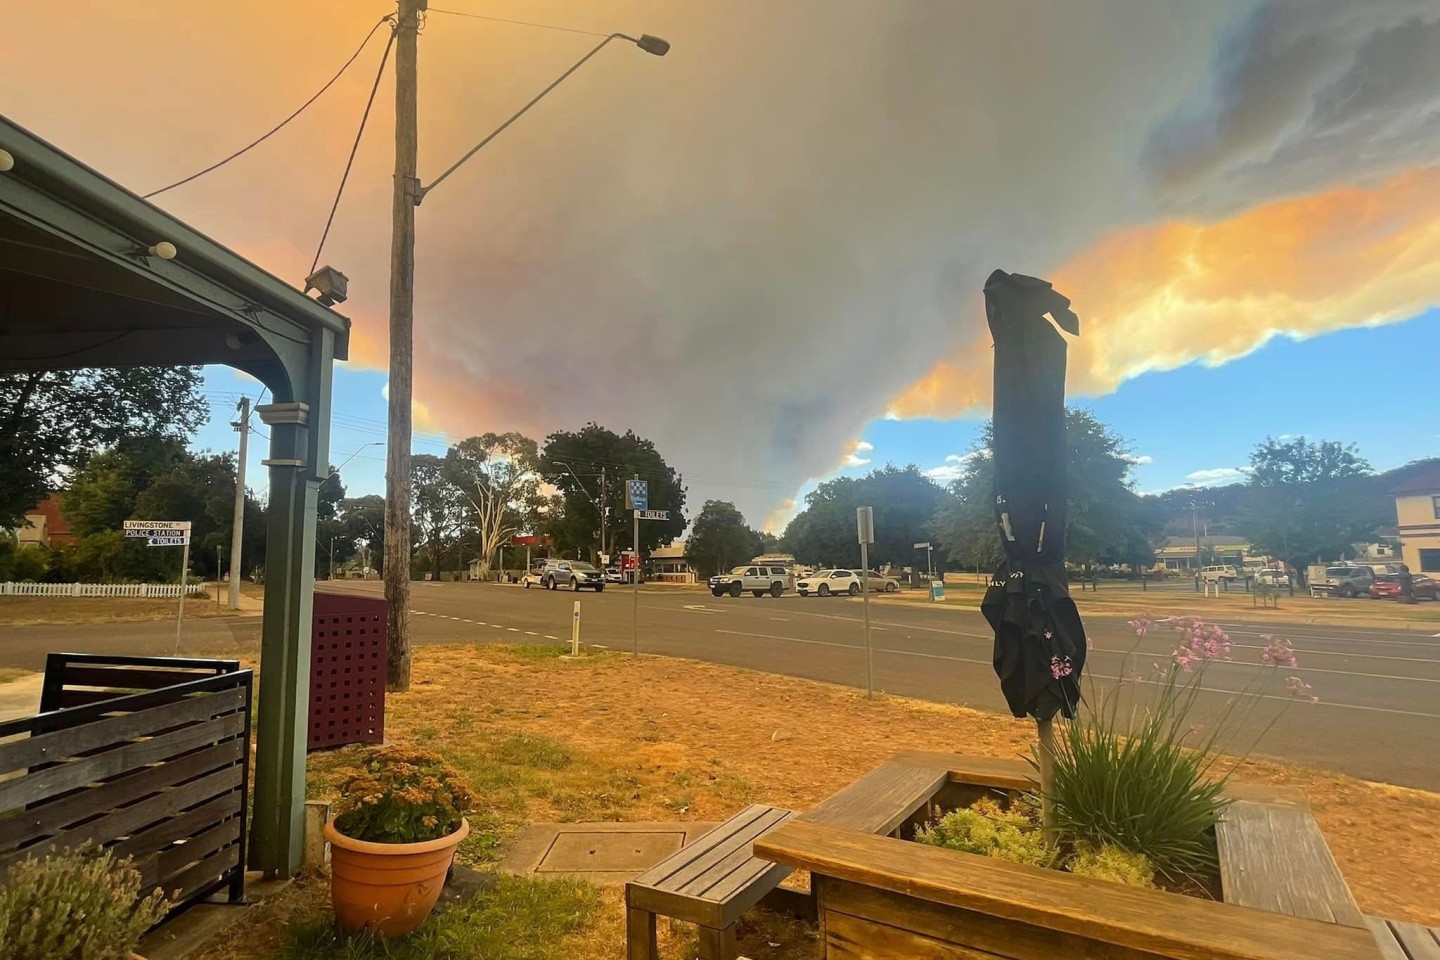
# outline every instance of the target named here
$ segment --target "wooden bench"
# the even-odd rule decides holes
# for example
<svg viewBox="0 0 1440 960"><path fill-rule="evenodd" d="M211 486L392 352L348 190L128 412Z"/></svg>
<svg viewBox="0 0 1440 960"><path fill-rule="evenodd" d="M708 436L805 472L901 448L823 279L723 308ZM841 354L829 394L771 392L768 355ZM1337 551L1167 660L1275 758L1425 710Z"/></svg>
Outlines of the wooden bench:
<svg viewBox="0 0 1440 960"><path fill-rule="evenodd" d="M1426 927L1418 924L1367 917L1366 922L1376 939L1383 960L1440 960L1440 929Z"/></svg>
<svg viewBox="0 0 1440 960"><path fill-rule="evenodd" d="M1239 797L1225 811L1215 830L1223 882L1222 899L1227 902L1291 916L1363 928L1366 922L1329 849L1307 803L1293 793L1244 787L1245 792L1233 789L1230 795Z"/></svg>
<svg viewBox="0 0 1440 960"><path fill-rule="evenodd" d="M792 869L753 856L753 842L792 817L792 811L758 804L749 806L626 885L628 960L659 960L656 939L656 913L695 923L699 928L699 960L732 960L736 957L735 924L740 916L778 886Z"/></svg>
<svg viewBox="0 0 1440 960"><path fill-rule="evenodd" d="M911 752L884 763L798 817L798 820L878 835L891 835L923 809L949 779L949 769L944 763L931 762L929 758L943 756Z"/></svg>

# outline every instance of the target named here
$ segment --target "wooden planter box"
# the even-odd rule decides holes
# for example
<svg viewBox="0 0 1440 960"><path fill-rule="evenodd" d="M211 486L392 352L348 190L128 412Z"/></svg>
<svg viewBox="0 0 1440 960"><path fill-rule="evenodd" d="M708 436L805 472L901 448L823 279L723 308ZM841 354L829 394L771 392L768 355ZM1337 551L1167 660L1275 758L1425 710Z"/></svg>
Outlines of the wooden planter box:
<svg viewBox="0 0 1440 960"><path fill-rule="evenodd" d="M1378 949L1302 799L1289 792L1236 787L1236 799L1218 833L1224 903L1141 889L919 844L894 836L880 836L801 818L788 822L755 843L755 856L811 872L826 956L830 960L1055 960L1212 960L1322 960L1378 960ZM950 775L936 787L935 802L950 807L989 791L1027 789L1029 782L1026 764L949 755L909 753L891 762L947 765Z"/></svg>

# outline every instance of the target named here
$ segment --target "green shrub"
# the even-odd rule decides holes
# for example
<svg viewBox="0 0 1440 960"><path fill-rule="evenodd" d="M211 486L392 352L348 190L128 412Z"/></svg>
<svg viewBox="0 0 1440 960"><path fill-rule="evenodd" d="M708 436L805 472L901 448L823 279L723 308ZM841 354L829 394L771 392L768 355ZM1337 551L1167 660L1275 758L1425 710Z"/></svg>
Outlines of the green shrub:
<svg viewBox="0 0 1440 960"><path fill-rule="evenodd" d="M15 960L128 960L143 934L167 914L169 906L159 889L141 898L141 877L128 858L116 861L109 852L82 851L57 855L53 850L45 858L20 861L11 866L5 887L0 888L0 958Z"/></svg>
<svg viewBox="0 0 1440 960"><path fill-rule="evenodd" d="M341 783L335 826L343 835L359 840L383 843L409 843L437 839L455 832L475 800L463 776L435 754L399 745L370 750L355 770Z"/></svg>
<svg viewBox="0 0 1440 960"><path fill-rule="evenodd" d="M1065 865L1069 872L1076 875L1120 883L1135 887L1150 889L1155 887L1155 867L1144 854L1130 852L1118 846L1107 844L1096 847L1089 844L1079 844Z"/></svg>
<svg viewBox="0 0 1440 960"><path fill-rule="evenodd" d="M956 809L917 830L916 840L929 845L1026 864L1045 866L1052 862L1054 854L1034 820L1021 809L1003 810L994 800L982 799L969 807Z"/></svg>

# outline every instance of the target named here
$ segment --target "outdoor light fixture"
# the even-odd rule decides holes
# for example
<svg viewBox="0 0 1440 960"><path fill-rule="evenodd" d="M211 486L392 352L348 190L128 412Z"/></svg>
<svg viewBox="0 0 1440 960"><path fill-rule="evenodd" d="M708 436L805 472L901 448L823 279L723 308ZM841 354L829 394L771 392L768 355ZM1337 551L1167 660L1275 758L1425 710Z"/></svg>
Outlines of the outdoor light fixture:
<svg viewBox="0 0 1440 960"><path fill-rule="evenodd" d="M148 255L157 257L163 260L173 260L176 256L178 251L175 245L167 241L161 241L148 247L146 251Z"/></svg>
<svg viewBox="0 0 1440 960"><path fill-rule="evenodd" d="M316 299L325 306L332 306L347 300L348 278L333 267L326 265L318 270L305 280L305 293L315 289L318 295Z"/></svg>
<svg viewBox="0 0 1440 960"><path fill-rule="evenodd" d="M14 168L14 156L8 151L0 148L0 172L8 172Z"/></svg>
<svg viewBox="0 0 1440 960"><path fill-rule="evenodd" d="M664 57L670 48L670 43L664 39L647 34L643 34L635 43L641 49L656 56Z"/></svg>

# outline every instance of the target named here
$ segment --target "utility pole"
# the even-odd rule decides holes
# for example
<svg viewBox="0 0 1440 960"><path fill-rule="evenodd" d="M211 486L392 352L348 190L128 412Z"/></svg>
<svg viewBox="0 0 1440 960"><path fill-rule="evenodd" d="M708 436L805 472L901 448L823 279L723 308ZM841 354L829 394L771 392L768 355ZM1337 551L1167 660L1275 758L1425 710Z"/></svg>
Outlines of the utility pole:
<svg viewBox="0 0 1440 960"><path fill-rule="evenodd" d="M387 690L404 691L410 687L411 657L409 631L411 478L415 209L419 194L417 167L418 30L420 13L426 9L428 0L399 0L396 27L396 62L395 153L392 214L389 338L388 428L384 578L387 603Z"/></svg>
<svg viewBox="0 0 1440 960"><path fill-rule="evenodd" d="M640 521L640 509L633 509L633 520L634 536L633 540L634 562L635 566L632 572L632 655L638 658L639 645L638 640L638 588L641 570L640 563L639 537ZM635 481L641 480L638 473L633 476Z"/></svg>
<svg viewBox="0 0 1440 960"><path fill-rule="evenodd" d="M242 556L245 504L245 478L249 428L250 402L249 397L242 397L237 406L239 417L238 422L234 424L239 433L236 486L232 519L232 537L230 563L229 606L232 610L240 610L240 572L242 568Z"/></svg>
<svg viewBox="0 0 1440 960"><path fill-rule="evenodd" d="M606 499L606 468L602 465L599 480L599 510L600 538L599 553L609 558L611 552L608 548L608 503ZM602 561L603 566L609 561Z"/></svg>

